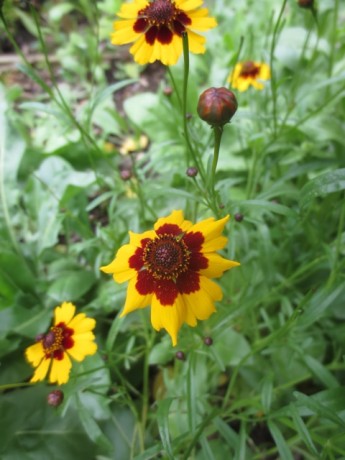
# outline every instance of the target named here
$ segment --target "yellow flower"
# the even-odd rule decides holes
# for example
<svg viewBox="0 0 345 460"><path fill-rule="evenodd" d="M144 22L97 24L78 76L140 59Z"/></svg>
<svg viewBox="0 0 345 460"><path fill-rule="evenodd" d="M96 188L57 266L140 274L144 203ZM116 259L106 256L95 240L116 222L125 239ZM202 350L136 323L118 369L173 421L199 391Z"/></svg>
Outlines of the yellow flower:
<svg viewBox="0 0 345 460"><path fill-rule="evenodd" d="M215 252L226 246L227 238L221 235L229 216L219 220L209 218L193 225L190 221L184 220L183 211L174 211L167 217L158 219L153 229L140 234L130 233L130 242L119 249L115 258L110 264L100 268L106 273L112 274L115 281L120 283L129 281L125 305L121 317L135 310L151 305L151 322L154 329L159 330L163 328L170 334L174 346L176 345L178 331L184 322L193 327L197 325L197 320L206 320L215 310L214 302L222 299L222 292L220 287L209 278L221 277L224 271L240 264L237 262L225 259Z"/></svg>
<svg viewBox="0 0 345 460"><path fill-rule="evenodd" d="M70 357L77 361L83 361L87 355L92 355L96 353L97 346L94 341L95 337L92 331L96 323L94 319L86 317L85 313L81 313L74 316L76 308L71 302L65 302L60 306L55 308L55 315L54 324L46 334L41 334L37 339L37 343L28 347L25 352L26 358L36 369L32 378L31 382L43 381L49 371L49 381L61 385L68 381L70 372L72 365Z"/></svg>
<svg viewBox="0 0 345 460"><path fill-rule="evenodd" d="M183 50L182 35L185 31L188 35L190 51L197 54L205 52L205 38L197 33L206 31L218 25L214 18L208 17L208 8L200 8L203 3L203 0L133 0L132 2L123 4L117 15L122 19L114 22L114 31L111 36L111 44L118 45L133 43L130 49L135 61L141 64L151 63L157 60L161 61L164 65L175 65Z"/></svg>
<svg viewBox="0 0 345 460"><path fill-rule="evenodd" d="M237 89L241 92L246 91L249 87L251 85L257 89L260 90L264 89L264 85L261 81L269 80L271 76L270 72L270 68L267 64L258 62L250 61L244 61L236 64L234 71L230 74L227 81L231 84L232 88Z"/></svg>

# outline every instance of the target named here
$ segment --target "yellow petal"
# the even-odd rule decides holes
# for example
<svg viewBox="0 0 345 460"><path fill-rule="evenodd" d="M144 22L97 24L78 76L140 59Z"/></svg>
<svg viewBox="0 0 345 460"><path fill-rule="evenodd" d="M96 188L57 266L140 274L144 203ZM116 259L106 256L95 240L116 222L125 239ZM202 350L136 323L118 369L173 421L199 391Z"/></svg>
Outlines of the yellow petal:
<svg viewBox="0 0 345 460"><path fill-rule="evenodd" d="M127 19L136 19L139 11L147 6L148 6L149 2L145 0L135 0L135 2L127 3L126 3L122 5L120 10L117 14L119 17Z"/></svg>
<svg viewBox="0 0 345 460"><path fill-rule="evenodd" d="M137 33L131 28L124 28L120 30L116 30L115 32L111 33L111 43L114 45L121 45L130 43L136 40L140 35Z"/></svg>
<svg viewBox="0 0 345 460"><path fill-rule="evenodd" d="M212 239L208 241L202 245L202 252L206 253L210 252L217 251L224 248L227 243L228 239L227 238L223 236L219 236L219 237Z"/></svg>
<svg viewBox="0 0 345 460"><path fill-rule="evenodd" d="M206 38L202 36L191 31L191 30L187 29L189 48L190 52L197 54L201 54L205 52L205 47L204 45L206 41Z"/></svg>
<svg viewBox="0 0 345 460"><path fill-rule="evenodd" d="M33 377L31 378L30 382L35 382L44 380L47 374L51 361L51 359L46 359L44 358L41 363L37 368L34 373Z"/></svg>
<svg viewBox="0 0 345 460"><path fill-rule="evenodd" d="M55 359L52 359L52 365L49 377L49 381L52 383L56 383L59 385L66 383L69 379L69 376L72 365L71 361L66 352L63 354L63 359L59 360Z"/></svg>
<svg viewBox="0 0 345 460"><path fill-rule="evenodd" d="M206 17L192 17L192 23L188 26L189 28L194 29L198 31L206 31L216 26L218 24L217 23L214 18Z"/></svg>
<svg viewBox="0 0 345 460"><path fill-rule="evenodd" d="M130 53L134 56L134 60L138 63L142 65L149 63L153 50L153 46L147 43L144 35L142 35L132 46L130 49Z"/></svg>
<svg viewBox="0 0 345 460"><path fill-rule="evenodd" d="M79 362L84 360L86 356L95 354L97 350L97 344L92 340L87 339L83 339L77 336L74 339L74 346L66 352L72 357L72 358Z"/></svg>
<svg viewBox="0 0 345 460"><path fill-rule="evenodd" d="M42 343L38 342L28 347L25 351L25 355L27 360L35 367L37 367L41 361L45 356Z"/></svg>
<svg viewBox="0 0 345 460"><path fill-rule="evenodd" d="M55 308L55 318L54 325L56 325L60 323L60 322L64 322L66 325L70 322L74 315L76 307L70 302L63 302L61 306Z"/></svg>
<svg viewBox="0 0 345 460"><path fill-rule="evenodd" d="M253 87L254 87L258 90L262 90L264 89L264 85L263 83L256 80L257 79L252 79L251 83Z"/></svg>
<svg viewBox="0 0 345 460"><path fill-rule="evenodd" d="M135 276L137 272L129 266L129 259L135 252L137 248L129 244L128 244L121 247L118 251L114 260L108 265L100 268L104 273L109 273L113 274L115 280L120 283L124 282Z"/></svg>
<svg viewBox="0 0 345 460"><path fill-rule="evenodd" d="M180 8L184 11L189 11L195 9L199 7L203 4L203 0L175 0L176 6Z"/></svg>
<svg viewBox="0 0 345 460"><path fill-rule="evenodd" d="M215 253L212 253L203 255L208 259L208 268L200 270L200 274L201 274L209 278L217 278L223 275L224 271L228 270L236 266L240 265L239 263L231 260L226 259Z"/></svg>
<svg viewBox="0 0 345 460"><path fill-rule="evenodd" d="M144 308L151 304L152 294L144 295L139 294L136 287L137 276L129 281L127 292L126 300L124 308L120 315L121 317L137 309Z"/></svg>
<svg viewBox="0 0 345 460"><path fill-rule="evenodd" d="M271 77L270 66L265 63L259 63L260 70L259 71L258 79L263 80L269 80Z"/></svg>
<svg viewBox="0 0 345 460"><path fill-rule="evenodd" d="M96 323L95 319L87 317L84 313L79 313L81 314L76 315L68 325L68 327L73 329L74 331L74 335L89 331L90 331L95 328Z"/></svg>
<svg viewBox="0 0 345 460"><path fill-rule="evenodd" d="M178 296L172 306L163 306L156 297L154 294L152 298L151 313L151 322L154 329L158 331L163 328L168 332L171 338L174 347L177 343L177 335L179 330L181 326L185 320L185 314L184 305L182 301L181 296Z"/></svg>

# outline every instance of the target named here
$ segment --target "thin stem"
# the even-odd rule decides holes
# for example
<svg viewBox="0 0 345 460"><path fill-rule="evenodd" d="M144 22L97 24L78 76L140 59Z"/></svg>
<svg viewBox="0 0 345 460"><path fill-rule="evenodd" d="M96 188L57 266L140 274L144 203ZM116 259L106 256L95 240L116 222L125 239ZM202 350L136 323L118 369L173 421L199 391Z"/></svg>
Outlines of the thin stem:
<svg viewBox="0 0 345 460"><path fill-rule="evenodd" d="M332 31L333 31L331 39L331 47L329 61L328 76L331 77L333 72L334 61L336 45L337 35L337 24L339 9L339 0L335 0L334 4L333 13L333 18Z"/></svg>
<svg viewBox="0 0 345 460"><path fill-rule="evenodd" d="M274 61L274 52L276 44L282 17L286 6L287 0L283 0L283 3L276 23L274 28L272 40L271 44L270 55L271 83L272 102L273 106L272 109L273 115L273 119L274 127L273 125L274 133L274 138L276 137L277 129L277 89L276 80L273 61Z"/></svg>
<svg viewBox="0 0 345 460"><path fill-rule="evenodd" d="M172 72L169 66L167 68L170 79L174 89L174 91L176 95L178 102L179 105L182 110L182 102L176 82Z"/></svg>
<svg viewBox="0 0 345 460"><path fill-rule="evenodd" d="M187 92L188 88L189 66L189 50L188 37L187 33L183 33L183 45L184 67L183 92L182 102L183 122L183 126L185 139L187 146L187 153L186 157L187 163L187 167L189 166L190 156L191 155L193 163L195 164L199 171L201 178L205 184L205 174L202 163L198 158L198 156L193 147L190 140L189 131L187 123Z"/></svg>
<svg viewBox="0 0 345 460"><path fill-rule="evenodd" d="M214 152L212 164L211 174L210 181L212 197L213 204L214 210L218 216L218 210L216 192L215 188L216 180L216 172L219 156L221 142L223 131L223 126L213 126L214 136Z"/></svg>
<svg viewBox="0 0 345 460"><path fill-rule="evenodd" d="M345 204L344 201L342 206L340 215L339 220L337 235L336 241L335 244L335 251L334 262L328 281L328 287L332 286L336 278L338 270L339 264L339 260L341 251L342 241L342 236L344 231L345 221Z"/></svg>

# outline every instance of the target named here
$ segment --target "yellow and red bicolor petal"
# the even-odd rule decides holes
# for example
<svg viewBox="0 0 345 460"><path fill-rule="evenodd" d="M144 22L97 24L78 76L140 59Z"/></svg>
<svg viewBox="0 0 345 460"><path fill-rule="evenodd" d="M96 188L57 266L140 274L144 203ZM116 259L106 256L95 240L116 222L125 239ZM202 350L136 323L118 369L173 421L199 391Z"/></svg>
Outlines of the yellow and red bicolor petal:
<svg viewBox="0 0 345 460"><path fill-rule="evenodd" d="M229 215L219 220L215 220L214 218L210 218L200 222L194 225L190 228L189 232L199 232L204 236L204 241L202 247L202 252L212 252L223 248L227 242L227 238L220 235L224 229L226 223L229 219Z"/></svg>
<svg viewBox="0 0 345 460"><path fill-rule="evenodd" d="M188 294L189 295L184 294L182 295L184 304L189 311L194 315L196 319L200 320L204 320L208 319L210 315L216 311L214 303L222 299L222 291L220 287L215 283L211 280L204 276L200 276L200 288L198 291Z"/></svg>
<svg viewBox="0 0 345 460"><path fill-rule="evenodd" d="M128 285L127 292L126 301L123 310L120 315L121 317L137 309L144 308L150 305L152 297L153 291L153 280L146 270L138 273L136 277L130 280Z"/></svg>
<svg viewBox="0 0 345 460"><path fill-rule="evenodd" d="M52 360L44 358L35 370L35 371L32 378L31 378L30 382L34 383L35 382L44 380L47 374Z"/></svg>
<svg viewBox="0 0 345 460"><path fill-rule="evenodd" d="M155 294L152 299L151 312L151 323L154 329L158 331L164 328L169 334L172 340L173 347L177 344L177 335L180 328L185 321L186 314L185 316L184 304L181 298L181 296L177 296L173 304L169 306L163 306Z"/></svg>
<svg viewBox="0 0 345 460"><path fill-rule="evenodd" d="M134 20L128 20L124 21L114 21L114 31L111 35L111 43L115 45L119 45L126 44L133 42L139 38L141 34L138 34L133 28L134 24Z"/></svg>
<svg viewBox="0 0 345 460"><path fill-rule="evenodd" d="M224 272L232 268L241 265L238 262L226 259L216 253L208 253L203 255L207 259L208 263L206 268L200 270L200 274L205 276L209 278L218 278L222 276Z"/></svg>
<svg viewBox="0 0 345 460"><path fill-rule="evenodd" d="M70 372L72 365L71 361L67 353L63 352L62 359L52 359L52 363L50 372L49 377L49 381L52 383L56 383L59 385L67 383L69 379Z"/></svg>
<svg viewBox="0 0 345 460"><path fill-rule="evenodd" d="M95 337L93 333L90 331L82 333L73 335L74 343L73 347L68 350L68 354L74 359L79 362L83 360L86 356L95 354L97 350L97 345L94 341Z"/></svg>
<svg viewBox="0 0 345 460"><path fill-rule="evenodd" d="M60 323L63 323L67 325L72 319L75 313L76 307L70 302L63 302L62 305L55 308L54 313L55 316L54 325L56 325Z"/></svg>

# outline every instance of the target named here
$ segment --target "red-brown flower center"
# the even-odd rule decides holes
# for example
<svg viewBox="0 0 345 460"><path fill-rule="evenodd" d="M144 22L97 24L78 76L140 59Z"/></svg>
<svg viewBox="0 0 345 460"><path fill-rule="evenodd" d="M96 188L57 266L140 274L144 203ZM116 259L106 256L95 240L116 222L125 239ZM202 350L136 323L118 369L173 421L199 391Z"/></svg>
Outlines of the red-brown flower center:
<svg viewBox="0 0 345 460"><path fill-rule="evenodd" d="M42 339L41 339L46 358L51 358L62 359L64 351L68 349L73 347L74 343L73 337L74 330L68 327L62 322L57 325L51 328L47 334L43 335Z"/></svg>
<svg viewBox="0 0 345 460"><path fill-rule="evenodd" d="M184 11L177 8L174 1L170 0L153 0L144 8L138 12L138 17L133 26L134 32L145 34L145 40L149 45L153 45L156 40L162 44L167 45L171 43L174 35L181 37L182 33L186 31L186 26L191 24L191 19Z"/></svg>
<svg viewBox="0 0 345 460"><path fill-rule="evenodd" d="M175 19L178 10L177 9L174 2L172 2L169 0L157 0L150 3L150 5L145 8L145 15L151 24L160 24L160 25L168 23Z"/></svg>
<svg viewBox="0 0 345 460"><path fill-rule="evenodd" d="M241 77L246 78L250 77L255 78L257 77L260 71L260 66L258 66L252 61L247 61L242 64L242 68L240 74Z"/></svg>
<svg viewBox="0 0 345 460"><path fill-rule="evenodd" d="M186 245L181 237L167 234L164 234L148 242L144 250L143 259L145 267L152 275L155 279L176 280L180 274L186 271L189 267L190 253L188 250Z"/></svg>

